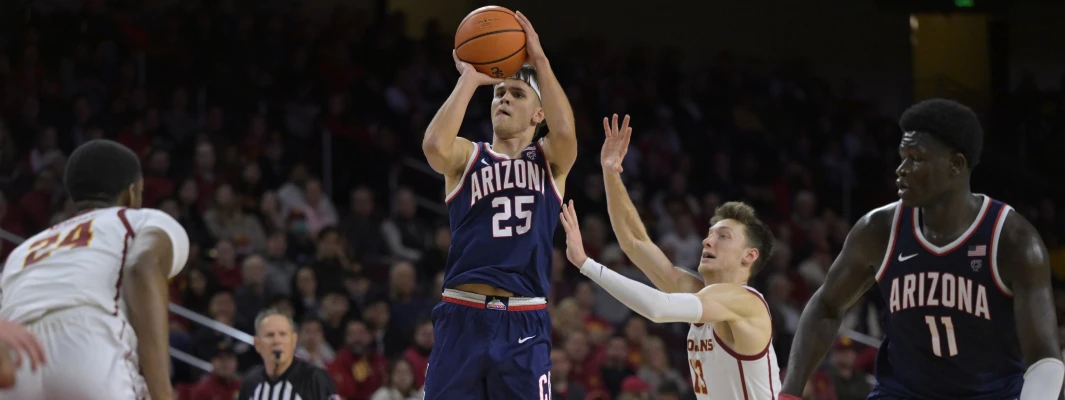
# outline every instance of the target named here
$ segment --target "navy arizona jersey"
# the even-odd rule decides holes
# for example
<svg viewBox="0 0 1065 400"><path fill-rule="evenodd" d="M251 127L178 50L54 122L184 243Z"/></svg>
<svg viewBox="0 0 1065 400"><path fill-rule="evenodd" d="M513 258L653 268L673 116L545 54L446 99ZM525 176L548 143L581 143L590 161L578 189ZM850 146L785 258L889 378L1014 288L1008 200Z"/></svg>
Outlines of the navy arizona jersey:
<svg viewBox="0 0 1065 400"><path fill-rule="evenodd" d="M477 142L468 161L460 183L446 198L452 237L445 271L444 288L452 288L462 284L475 283L487 284L522 297L548 297L549 290L554 233L558 222L562 203L562 197L552 178L552 174L541 145L532 144L521 152L520 157L513 159L493 151L489 143Z"/></svg>
<svg viewBox="0 0 1065 400"><path fill-rule="evenodd" d="M872 395L940 400L954 399L991 400L1016 399L1020 395L1025 368L1016 331L1011 290L1002 281L996 259L1001 228L1012 207L983 195L977 195L983 197L983 203L977 218L968 229L953 242L943 247L932 244L921 234L920 210L897 203L888 250L876 276L881 295L887 308L884 317L886 337L879 350L876 363L877 387Z"/></svg>

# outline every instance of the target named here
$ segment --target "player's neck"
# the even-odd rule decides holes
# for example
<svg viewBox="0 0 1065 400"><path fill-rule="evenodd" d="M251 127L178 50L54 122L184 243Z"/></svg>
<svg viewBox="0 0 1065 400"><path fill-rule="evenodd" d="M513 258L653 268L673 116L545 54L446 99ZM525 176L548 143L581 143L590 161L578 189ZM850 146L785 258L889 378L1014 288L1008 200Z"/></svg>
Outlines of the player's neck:
<svg viewBox="0 0 1065 400"><path fill-rule="evenodd" d="M505 155L509 158L515 158L520 155L520 152L526 148L530 144L530 140L525 138L524 136L508 138L502 138L497 135L494 137L492 145L492 151Z"/></svg>
<svg viewBox="0 0 1065 400"><path fill-rule="evenodd" d="M947 235L955 233L960 233L970 226L979 213L982 204L982 200L968 190L959 190L945 195L943 199L929 206L921 208L921 224L923 229L929 231Z"/></svg>
<svg viewBox="0 0 1065 400"><path fill-rule="evenodd" d="M713 284L724 283L734 283L742 285L747 285L747 273L741 269L738 268L730 271L710 271L704 272L700 271L706 286Z"/></svg>
<svg viewBox="0 0 1065 400"><path fill-rule="evenodd" d="M117 205L110 202L85 200L87 201L83 201L75 203L75 208L78 213L104 208L109 208Z"/></svg>

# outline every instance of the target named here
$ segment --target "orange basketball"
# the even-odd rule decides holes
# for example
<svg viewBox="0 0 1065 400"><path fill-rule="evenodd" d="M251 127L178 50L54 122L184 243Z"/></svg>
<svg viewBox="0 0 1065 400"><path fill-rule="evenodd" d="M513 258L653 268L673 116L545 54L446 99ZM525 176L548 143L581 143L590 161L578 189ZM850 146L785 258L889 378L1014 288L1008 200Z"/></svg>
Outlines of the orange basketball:
<svg viewBox="0 0 1065 400"><path fill-rule="evenodd" d="M507 8L496 6L485 6L477 9L468 14L459 25L455 37L455 52L459 59L470 64L478 71L493 77L500 78L509 77L519 70L527 58L525 33L513 12Z"/></svg>

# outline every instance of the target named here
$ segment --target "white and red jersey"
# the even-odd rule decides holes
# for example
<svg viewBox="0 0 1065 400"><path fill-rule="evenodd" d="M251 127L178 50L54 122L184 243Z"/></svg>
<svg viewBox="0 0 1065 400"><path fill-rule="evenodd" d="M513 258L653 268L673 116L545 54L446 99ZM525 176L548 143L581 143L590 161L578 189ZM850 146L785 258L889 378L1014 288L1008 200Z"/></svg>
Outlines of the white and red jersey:
<svg viewBox="0 0 1065 400"><path fill-rule="evenodd" d="M173 276L180 272L188 258L189 240L185 229L168 214L154 209L133 209L113 207L89 211L59 223L25 241L10 254L0 275L0 318L23 324L35 321L48 313L69 308L87 306L125 319L125 304L121 301L123 271L137 260L151 245L152 240L144 239L151 231L159 231L169 237L173 250L173 258L169 276Z"/></svg>
<svg viewBox="0 0 1065 400"><path fill-rule="evenodd" d="M780 371L771 339L765 349L756 355L747 356L738 354L727 346L715 333L711 323L704 324L692 324L687 337L687 348L694 392L698 400L776 400L781 387ZM744 286L750 291L765 302L761 294L752 288Z"/></svg>

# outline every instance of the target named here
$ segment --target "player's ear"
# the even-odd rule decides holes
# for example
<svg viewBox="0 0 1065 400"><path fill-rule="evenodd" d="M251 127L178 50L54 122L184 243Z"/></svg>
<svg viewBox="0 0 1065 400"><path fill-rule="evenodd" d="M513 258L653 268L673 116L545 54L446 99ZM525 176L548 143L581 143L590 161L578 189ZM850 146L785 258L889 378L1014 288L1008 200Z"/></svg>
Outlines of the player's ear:
<svg viewBox="0 0 1065 400"><path fill-rule="evenodd" d="M957 175L967 169L967 161L964 155L960 153L954 153L950 159L951 173L953 175Z"/></svg>
<svg viewBox="0 0 1065 400"><path fill-rule="evenodd" d="M544 111L542 107L538 107L536 112L534 113L532 122L536 125L540 124L545 119L545 115Z"/></svg>
<svg viewBox="0 0 1065 400"><path fill-rule="evenodd" d="M759 252L757 248L754 247L746 249L743 259L744 265L749 266L753 266L753 263L757 260L759 256Z"/></svg>

